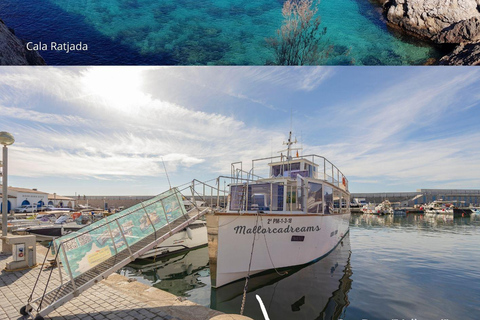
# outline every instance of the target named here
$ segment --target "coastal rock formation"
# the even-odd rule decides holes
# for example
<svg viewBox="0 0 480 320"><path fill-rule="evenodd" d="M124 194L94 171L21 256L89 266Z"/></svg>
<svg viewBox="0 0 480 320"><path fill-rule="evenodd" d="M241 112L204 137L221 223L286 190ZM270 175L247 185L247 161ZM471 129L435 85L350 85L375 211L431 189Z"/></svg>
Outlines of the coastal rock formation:
<svg viewBox="0 0 480 320"><path fill-rule="evenodd" d="M387 0L384 6L387 20L391 25L396 26L424 38L431 39L436 36L444 29L458 22L475 17L480 17L479 6L480 8L480 0Z"/></svg>
<svg viewBox="0 0 480 320"><path fill-rule="evenodd" d="M13 31L6 26L4 22L0 18L0 65L44 65L46 64L44 60L37 52L33 51L26 50L25 43L16 37Z"/></svg>
<svg viewBox="0 0 480 320"><path fill-rule="evenodd" d="M399 28L409 33L434 42L438 44L458 44L459 46L450 54L442 58L439 62L440 64L471 65L476 65L480 64L479 48L480 48L480 0L385 0L384 5L384 11L388 24L393 27Z"/></svg>
<svg viewBox="0 0 480 320"><path fill-rule="evenodd" d="M462 44L456 47L452 53L441 58L439 62L440 65L480 65L480 43L470 43L468 44Z"/></svg>
<svg viewBox="0 0 480 320"><path fill-rule="evenodd" d="M480 42L480 17L474 17L469 19L458 22L444 29L433 39L436 43L443 44L457 44L471 42Z"/></svg>

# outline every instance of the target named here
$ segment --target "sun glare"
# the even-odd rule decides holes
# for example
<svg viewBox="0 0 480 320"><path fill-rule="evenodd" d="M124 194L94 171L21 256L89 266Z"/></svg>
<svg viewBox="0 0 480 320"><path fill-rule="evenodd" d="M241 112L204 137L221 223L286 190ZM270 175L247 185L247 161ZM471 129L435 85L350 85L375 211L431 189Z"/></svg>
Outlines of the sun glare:
<svg viewBox="0 0 480 320"><path fill-rule="evenodd" d="M132 113L137 108L132 108L146 103L151 100L149 96L142 92L143 74L146 68L118 67L98 67L91 68L83 72L82 78L81 82L86 94L95 99L99 99L107 107L126 113Z"/></svg>

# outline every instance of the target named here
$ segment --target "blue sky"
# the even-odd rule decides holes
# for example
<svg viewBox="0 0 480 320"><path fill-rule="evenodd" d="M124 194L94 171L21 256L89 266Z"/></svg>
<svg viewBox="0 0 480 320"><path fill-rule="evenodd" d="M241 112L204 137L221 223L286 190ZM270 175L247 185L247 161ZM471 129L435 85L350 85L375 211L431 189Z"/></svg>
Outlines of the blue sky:
<svg viewBox="0 0 480 320"><path fill-rule="evenodd" d="M414 191L421 188L447 188L470 189L480 187L480 69L460 67L319 67L93 67L8 67L0 69L0 130L12 133L17 141L9 149L9 185L30 188L65 195L154 195L166 190L168 186L162 163L163 158L173 185L180 185L193 179L206 180L230 173L230 163L273 155L282 149L291 126L305 154L317 153L332 161L350 179L350 192Z"/></svg>

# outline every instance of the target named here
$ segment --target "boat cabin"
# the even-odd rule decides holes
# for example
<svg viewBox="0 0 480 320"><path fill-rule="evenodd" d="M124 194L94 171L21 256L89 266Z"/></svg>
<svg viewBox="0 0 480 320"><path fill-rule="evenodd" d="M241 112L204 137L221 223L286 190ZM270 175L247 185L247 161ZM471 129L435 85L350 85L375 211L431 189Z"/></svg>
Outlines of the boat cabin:
<svg viewBox="0 0 480 320"><path fill-rule="evenodd" d="M265 214L289 214L293 213L306 214L324 214L345 213L349 210L350 196L347 185L346 178L332 165L337 172L332 171L331 176L323 170L319 173L319 165L305 158L290 159L286 161L270 162L269 178L263 178L242 183L233 183L229 185L229 195L227 212L234 213L254 213L259 212ZM321 156L322 162L328 161Z"/></svg>
<svg viewBox="0 0 480 320"><path fill-rule="evenodd" d="M317 178L318 165L306 159L298 159L294 160L286 161L271 163L269 163L270 169L270 177L287 177L295 179L297 175L304 177Z"/></svg>

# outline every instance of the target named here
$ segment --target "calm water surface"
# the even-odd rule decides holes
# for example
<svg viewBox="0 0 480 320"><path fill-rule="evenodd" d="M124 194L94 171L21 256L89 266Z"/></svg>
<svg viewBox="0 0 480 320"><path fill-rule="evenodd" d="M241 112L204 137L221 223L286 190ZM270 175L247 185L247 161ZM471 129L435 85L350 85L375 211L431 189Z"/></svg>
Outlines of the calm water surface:
<svg viewBox="0 0 480 320"><path fill-rule="evenodd" d="M350 233L332 253L323 259L305 267L285 270L280 274L273 272L250 279L244 314L255 319L264 319L254 295L259 295L264 302L271 319L409 319L426 320L443 319L456 320L477 319L480 314L480 256L479 252L480 234L480 217L455 219L439 218L426 218L421 215L409 215L405 217L379 217L371 215L352 215ZM239 313L242 300L243 280L215 290L210 287L207 247L154 262L135 262L123 269L121 273L206 306L229 313Z"/></svg>
<svg viewBox="0 0 480 320"><path fill-rule="evenodd" d="M144 0L1 0L0 5L0 18L16 31L19 37L38 43L63 42L77 43L81 41L89 46L88 52L59 53L54 51L40 52L49 65L139 64L222 65L267 65L273 58L272 50L266 46L266 38L273 37L282 23L281 11L284 0L260 0L252 1L230 0L164 0L160 1ZM382 20L381 9L366 0L322 0L318 11L322 19L322 26L327 28L324 46L334 48L322 64L339 65L351 64L360 65L405 65L424 64L429 57L437 57L442 54L433 47L417 41L392 34Z"/></svg>

